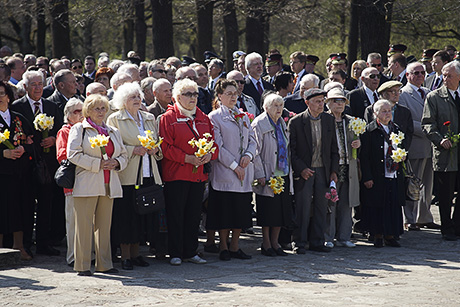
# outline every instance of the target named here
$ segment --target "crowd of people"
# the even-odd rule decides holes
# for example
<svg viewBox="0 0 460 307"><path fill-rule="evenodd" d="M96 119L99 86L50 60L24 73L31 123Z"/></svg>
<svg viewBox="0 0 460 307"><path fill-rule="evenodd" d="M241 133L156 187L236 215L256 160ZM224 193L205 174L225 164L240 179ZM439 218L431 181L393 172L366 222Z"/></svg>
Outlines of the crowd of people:
<svg viewBox="0 0 460 307"><path fill-rule="evenodd" d="M262 231L261 254L268 257L287 256L287 249L303 255L306 251L329 252L336 247L355 248L353 236L363 235L376 247L399 247L404 231L419 231L423 228L440 229L443 240L454 241L460 236L460 211L451 205L458 187L460 92L460 61L454 47L424 50L421 59L405 55L406 46L390 45L387 69L379 53L370 53L366 60L357 60L349 66L345 53L333 53L326 61L326 78L315 72L319 57L299 51L290 54L288 66L275 48L266 55L237 51L233 53L233 70L226 74L223 60L210 50L205 52L205 63L197 63L192 57L159 59L144 63L134 51L129 52L125 61L110 58L107 53L81 59L51 59L41 56L14 54L6 47L0 48L0 186L0 247L8 246L20 251L22 260L29 261L36 254L59 256L58 246L65 240L67 248L66 263L82 276L91 276L94 271L112 274L118 272L113 263L119 261L123 271L150 265L139 251L140 244L148 244L150 252L160 260L169 255L169 264L177 266L185 262L203 264L207 262L199 251L199 232L205 232L204 253L217 253L220 260L251 259L254 251L242 250L239 244L241 232L252 232L254 214ZM139 189L157 186L165 198L165 207L145 214L136 210L135 199ZM53 178L61 162L76 165L73 189L59 187ZM409 169L423 182L418 198L407 197L405 181ZM430 209L433 202L439 206L440 224L435 223ZM141 143L141 137L152 137L159 146L148 147ZM106 139L103 148L93 142L95 138Z"/></svg>

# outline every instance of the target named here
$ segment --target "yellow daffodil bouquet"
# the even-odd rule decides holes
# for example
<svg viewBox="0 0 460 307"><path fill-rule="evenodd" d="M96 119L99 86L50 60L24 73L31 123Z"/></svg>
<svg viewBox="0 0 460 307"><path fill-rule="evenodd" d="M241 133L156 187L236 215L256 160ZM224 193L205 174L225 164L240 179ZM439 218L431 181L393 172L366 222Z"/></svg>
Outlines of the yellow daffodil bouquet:
<svg viewBox="0 0 460 307"><path fill-rule="evenodd" d="M285 183L284 179L280 176L276 177L270 177L269 182L269 186L273 191L275 195L278 194L282 193L284 190L284 183Z"/></svg>
<svg viewBox="0 0 460 307"><path fill-rule="evenodd" d="M214 153L216 149L216 147L214 147L214 140L212 139L212 135L209 133L204 133L202 138L201 138L197 140L193 138L187 143L193 148L197 147L197 151L194 153L196 157L200 158L207 154L208 153ZM192 173L196 173L198 168L197 166L194 166Z"/></svg>
<svg viewBox="0 0 460 307"><path fill-rule="evenodd" d="M143 132L145 132L145 136L138 135L138 138L142 146L147 149L152 150L155 148L160 146L163 141L163 138L161 137L157 140L156 141L153 135L153 132L149 130L147 130Z"/></svg>
<svg viewBox="0 0 460 307"><path fill-rule="evenodd" d="M353 140L356 140L360 137L358 136L362 134L365 132L366 122L362 119L356 117L350 121L349 125L349 129L353 132L354 136ZM352 148L352 157L353 159L357 159L357 148Z"/></svg>
<svg viewBox="0 0 460 307"><path fill-rule="evenodd" d="M108 157L105 148L108 145L109 139L111 137L100 134L97 134L99 135L93 137L89 137L89 141L91 145L92 148L99 147L100 147L101 152L104 160L108 160Z"/></svg>
<svg viewBox="0 0 460 307"><path fill-rule="evenodd" d="M10 133L8 129L7 129L2 133L0 133L0 143L3 143L6 147L10 149L14 149L15 148L11 142L9 141Z"/></svg>
<svg viewBox="0 0 460 307"><path fill-rule="evenodd" d="M403 169L405 169L405 166L404 161L407 156L408 153L409 152L402 148L402 143L405 137L403 132L398 132L398 134L397 134L393 132L390 135L390 139L393 145L397 147L396 149L392 151L392 153L391 157L393 161L397 163L401 163L402 161Z"/></svg>
<svg viewBox="0 0 460 307"><path fill-rule="evenodd" d="M41 131L43 139L47 138L49 135L49 130L53 129L54 123L54 117L52 116L47 116L46 114L42 113L36 116L33 123L36 130ZM42 150L46 153L50 153L50 148L45 148Z"/></svg>

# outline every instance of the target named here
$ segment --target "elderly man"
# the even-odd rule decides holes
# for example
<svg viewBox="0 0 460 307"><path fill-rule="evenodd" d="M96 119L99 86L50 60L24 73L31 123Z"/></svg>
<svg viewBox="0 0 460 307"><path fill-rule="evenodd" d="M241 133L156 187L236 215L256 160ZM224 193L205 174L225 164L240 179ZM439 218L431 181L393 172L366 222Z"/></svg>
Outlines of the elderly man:
<svg viewBox="0 0 460 307"><path fill-rule="evenodd" d="M238 86L237 88L238 94L237 107L245 112L247 112L252 114L257 117L260 113L260 111L257 107L252 97L249 96L243 93L244 86L245 82L243 74L239 71L233 70L227 74L227 79L232 80L236 82Z"/></svg>
<svg viewBox="0 0 460 307"><path fill-rule="evenodd" d="M381 77L380 76L380 81L379 85L381 85L386 82L390 80L383 74L384 68L382 61L382 57L380 53L369 53L367 57L367 61L366 63L367 67L372 67L376 68L379 72Z"/></svg>
<svg viewBox="0 0 460 307"><path fill-rule="evenodd" d="M453 214L451 214L452 206L452 202L455 190L459 190L460 181L458 167L459 163L458 146L451 138L448 134L459 134L460 92L459 88L460 78L460 63L456 61L447 63L442 69L443 79L443 86L427 95L423 111L422 124L422 129L432 143L433 155L433 167L435 174L435 180L439 201L439 207L441 222L441 231L444 239L450 241L455 241L460 233L460 208L456 205Z"/></svg>
<svg viewBox="0 0 460 307"><path fill-rule="evenodd" d="M187 66L179 68L176 72L176 80L181 80L187 78L193 81L196 81L198 77L196 72L193 68L187 67L185 67Z"/></svg>
<svg viewBox="0 0 460 307"><path fill-rule="evenodd" d="M10 57L6 62L6 64L10 67L11 71L11 76L9 81L13 84L17 86L18 82L22 80L22 76L26 70L26 67L21 58L17 57Z"/></svg>
<svg viewBox="0 0 460 307"><path fill-rule="evenodd" d="M245 66L248 73L243 91L247 95L253 98L259 110L261 109L260 100L261 100L261 96L264 90L272 90L274 89L272 85L261 78L263 71L263 63L262 56L259 54L254 52L249 54L245 58Z"/></svg>
<svg viewBox="0 0 460 307"><path fill-rule="evenodd" d="M124 64L116 71L119 73L125 73L129 75L132 79L132 82L138 82L138 84L141 80L139 69L139 67L135 64Z"/></svg>
<svg viewBox="0 0 460 307"><path fill-rule="evenodd" d="M407 61L406 57L402 54L401 53L397 53L389 57L388 68L391 73L390 78L394 80L399 81L404 85L407 83L406 72Z"/></svg>
<svg viewBox="0 0 460 307"><path fill-rule="evenodd" d="M194 63L189 66L194 69L197 75L196 83L198 84L199 88L199 94L197 102L197 106L206 114L208 114L212 111L212 107L213 91L208 88L209 80L208 71L202 64Z"/></svg>
<svg viewBox="0 0 460 307"><path fill-rule="evenodd" d="M172 102L171 97L172 99L172 90L170 82L166 79L163 78L158 80L153 83L152 88L153 94L155 98L154 102L147 108L149 112L153 114L157 118L166 111L168 107Z"/></svg>
<svg viewBox="0 0 460 307"><path fill-rule="evenodd" d="M33 143L37 160L41 158L46 164L48 174L52 179L58 167L55 144L57 132L63 124L62 112L58 108L56 104L48 100L42 98L43 87L44 83L44 77L42 73L37 71L29 71L24 74L24 84L27 94L22 98L14 102L11 106L12 110L22 114L28 121L31 126L36 115L42 113L54 117L54 126L49 132L48 137L44 138L41 131L34 130L33 139ZM59 251L53 248L51 244L53 240L62 240L65 234L64 194L62 189L57 186L53 179L48 183L34 182L32 186L27 189L26 193L38 193L34 196L37 200L36 232L37 254L55 255L59 255ZM31 223L24 232L24 239L27 245L31 244L32 240L33 216L33 212L30 212ZM45 148L49 148L49 152L44 151Z"/></svg>
<svg viewBox="0 0 460 307"><path fill-rule="evenodd" d="M435 90L441 87L443 82L442 70L443 66L450 62L450 58L449 54L445 51L441 50L443 51L438 51L433 55L431 63L433 70L435 73L426 79L424 83L426 87L430 89L431 90Z"/></svg>
<svg viewBox="0 0 460 307"><path fill-rule="evenodd" d="M305 67L307 59L307 55L306 55L301 51L296 51L290 55L290 67L292 71L294 74L294 88L293 93L300 90L300 81L302 80L303 76L307 74L306 70L305 72Z"/></svg>
<svg viewBox="0 0 460 307"><path fill-rule="evenodd" d="M245 79L248 74L248 73L245 66L245 61L246 53L242 54L244 55L239 56L239 57L237 61L237 68L236 70L240 71L245 77Z"/></svg>
<svg viewBox="0 0 460 307"><path fill-rule="evenodd" d="M98 82L93 82L86 87L86 97L87 97L93 94L98 94L103 96L107 96L107 91L106 87L102 84Z"/></svg>
<svg viewBox="0 0 460 307"><path fill-rule="evenodd" d="M148 74L150 77L154 77L155 79L166 78L166 71L164 66L161 61L157 60L154 60L150 62L148 66Z"/></svg>
<svg viewBox="0 0 460 307"><path fill-rule="evenodd" d="M296 220L298 228L294 232L294 239L297 254L306 254L305 246L308 238L310 251L329 252L331 248L324 246L327 212L327 200L325 195L332 181L336 183L339 166L339 159L337 143L335 132L335 120L330 114L324 113L324 101L326 92L313 87L305 92L305 102L308 106L307 110L289 120L291 159L294 176L294 185L296 205ZM310 227L310 234L308 234L311 212L314 212Z"/></svg>
<svg viewBox="0 0 460 307"><path fill-rule="evenodd" d="M47 84L49 84L45 86L43 90L43 98L47 98L54 94L55 88L56 90L53 80L54 75L61 70L66 69L65 64L62 60L57 60L53 62L52 63L50 67L51 71L51 75L47 80Z"/></svg>
<svg viewBox="0 0 460 307"><path fill-rule="evenodd" d="M410 63L407 67L406 75L408 82L401 90L399 104L408 108L412 115L414 128L414 132L411 145L409 148L408 158L413 170L417 177L422 179L423 185L421 196L419 201L406 201L406 206L404 207L405 221L409 230L418 230L422 227L433 229L439 229L440 225L435 224L430 209L432 197L433 181L433 177L431 143L422 130L421 121L425 99L430 90L422 86L425 79L425 68L423 64L417 63Z"/></svg>
<svg viewBox="0 0 460 307"><path fill-rule="evenodd" d="M74 75L71 71L67 69L63 69L54 75L53 79L53 83L56 89L54 93L48 99L53 102L57 104L59 108L62 112L63 117L64 108L68 100L73 97L77 94L77 88L78 84Z"/></svg>
<svg viewBox="0 0 460 307"><path fill-rule="evenodd" d="M154 102L155 98L153 94L152 87L153 83L158 79L156 79L152 77L148 77L144 79L143 78L140 84L141 88L142 91L144 95L143 104L147 107L151 105Z"/></svg>
<svg viewBox="0 0 460 307"><path fill-rule="evenodd" d="M306 74L300 82L300 87L299 91L298 91L293 94L289 95L284 98L285 104L285 108L290 111L298 114L306 110L307 106L306 107L304 93L309 89L314 88L318 88L320 80L316 75L312 74Z"/></svg>
<svg viewBox="0 0 460 307"><path fill-rule="evenodd" d="M380 77L379 71L376 68L370 67L363 70L361 77L362 83L363 81L363 86L350 92L346 95L349 101L350 101L351 115L360 118L364 118L364 112L366 108L370 105L374 103L378 100L378 96L377 89L379 85Z"/></svg>
<svg viewBox="0 0 460 307"><path fill-rule="evenodd" d="M215 86L217 82L220 78L225 78L224 67L222 60L215 58L209 61L208 67L209 83L208 88L212 90L214 90Z"/></svg>
<svg viewBox="0 0 460 307"><path fill-rule="evenodd" d="M118 88L120 86L125 83L129 83L133 82L133 81L132 77L128 74L126 73L118 72L114 74L110 80L110 86L111 88L107 91L107 95L110 101L113 97L114 93Z"/></svg>

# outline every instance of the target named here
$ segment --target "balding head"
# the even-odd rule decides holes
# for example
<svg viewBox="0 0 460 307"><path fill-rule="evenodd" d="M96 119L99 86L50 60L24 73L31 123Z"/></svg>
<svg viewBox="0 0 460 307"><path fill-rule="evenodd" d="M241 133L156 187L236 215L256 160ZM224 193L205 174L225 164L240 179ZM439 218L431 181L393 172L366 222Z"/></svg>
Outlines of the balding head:
<svg viewBox="0 0 460 307"><path fill-rule="evenodd" d="M90 83L86 88L86 96L90 96L92 94L99 94L103 96L107 96L107 91L106 87L102 84L98 82L92 82L94 83Z"/></svg>

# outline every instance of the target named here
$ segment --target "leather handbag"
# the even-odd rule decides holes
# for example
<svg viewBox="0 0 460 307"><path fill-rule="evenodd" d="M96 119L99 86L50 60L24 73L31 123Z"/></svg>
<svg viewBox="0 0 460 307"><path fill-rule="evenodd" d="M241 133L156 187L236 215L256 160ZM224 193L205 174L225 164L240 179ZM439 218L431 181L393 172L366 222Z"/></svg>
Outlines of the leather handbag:
<svg viewBox="0 0 460 307"><path fill-rule="evenodd" d="M415 175L410 163L407 159L405 163L406 164L405 179L406 196L406 200L413 201L418 201L420 198L420 193L423 186L422 180Z"/></svg>
<svg viewBox="0 0 460 307"><path fill-rule="evenodd" d="M68 160L66 159L62 161L61 161L60 165L56 172L54 176L55 181L58 186L63 188L72 189L74 185L75 179L75 174L76 166Z"/></svg>
<svg viewBox="0 0 460 307"><path fill-rule="evenodd" d="M141 156L140 158L135 188L134 199L135 212L140 215L144 215L159 211L160 210L165 208L165 200L163 192L163 186L155 184L147 186L140 186L140 178L142 166L142 162L143 158ZM152 167L150 157L149 158L149 167L151 178L152 176Z"/></svg>

